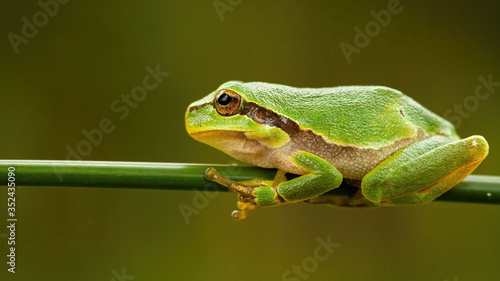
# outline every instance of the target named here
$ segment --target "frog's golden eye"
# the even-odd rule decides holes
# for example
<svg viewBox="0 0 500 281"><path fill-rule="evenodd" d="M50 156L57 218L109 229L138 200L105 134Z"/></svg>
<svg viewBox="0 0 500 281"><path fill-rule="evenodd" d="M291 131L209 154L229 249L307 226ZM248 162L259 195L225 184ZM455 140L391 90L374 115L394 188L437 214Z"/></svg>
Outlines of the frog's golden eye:
<svg viewBox="0 0 500 281"><path fill-rule="evenodd" d="M220 115L226 116L230 116L238 114L242 108L242 100L240 95L234 91L226 89L224 89L217 92L215 96L214 105L215 108Z"/></svg>

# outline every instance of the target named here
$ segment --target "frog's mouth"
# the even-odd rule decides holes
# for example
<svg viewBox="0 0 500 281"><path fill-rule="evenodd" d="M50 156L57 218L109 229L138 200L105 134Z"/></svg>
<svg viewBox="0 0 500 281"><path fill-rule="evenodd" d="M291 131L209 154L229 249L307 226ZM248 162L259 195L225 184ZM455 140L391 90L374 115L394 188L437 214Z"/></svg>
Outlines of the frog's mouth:
<svg viewBox="0 0 500 281"><path fill-rule="evenodd" d="M240 131L218 130L203 130L205 131L190 132L190 135L195 139L199 141L209 145L223 151L227 151L240 150L245 147L245 143L249 141L245 134L251 131Z"/></svg>
<svg viewBox="0 0 500 281"><path fill-rule="evenodd" d="M249 139L245 134L253 131L206 130L206 131L193 132L189 134L195 139L206 144L224 152L241 161L264 167L269 166L269 164L262 163L272 151L274 149L254 139Z"/></svg>

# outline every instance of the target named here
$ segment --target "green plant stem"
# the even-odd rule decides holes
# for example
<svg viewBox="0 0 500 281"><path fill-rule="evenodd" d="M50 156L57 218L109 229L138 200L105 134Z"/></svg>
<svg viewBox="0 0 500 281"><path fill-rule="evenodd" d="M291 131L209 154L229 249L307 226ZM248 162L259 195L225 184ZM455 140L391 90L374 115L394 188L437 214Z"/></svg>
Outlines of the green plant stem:
<svg viewBox="0 0 500 281"><path fill-rule="evenodd" d="M9 160L0 160L0 180L6 187L8 180L8 167L14 168L16 186L28 186L109 188L159 189L166 190L193 190L228 191L225 187L207 181L204 177L205 170L209 167L214 167L223 175L235 181L243 181L257 178L264 179L273 179L276 170L247 166L198 164L160 163L132 162L78 161ZM471 175L455 187L441 196L437 200L460 202L466 202L500 204L500 176L489 176ZM343 184L342 186L327 193L329 195L351 195L357 188Z"/></svg>

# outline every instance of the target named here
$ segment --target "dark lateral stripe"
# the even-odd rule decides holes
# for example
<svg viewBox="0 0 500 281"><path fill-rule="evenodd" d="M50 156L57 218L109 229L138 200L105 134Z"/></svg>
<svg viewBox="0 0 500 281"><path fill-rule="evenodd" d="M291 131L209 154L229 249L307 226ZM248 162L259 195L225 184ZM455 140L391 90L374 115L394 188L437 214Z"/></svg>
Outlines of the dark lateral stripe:
<svg viewBox="0 0 500 281"><path fill-rule="evenodd" d="M292 140L299 145L300 148L306 151L316 151L320 148L328 148L334 145L321 136L308 129L301 128L298 123L291 119L252 102L246 102L244 108L240 114L247 116L257 123L279 128L289 135Z"/></svg>
<svg viewBox="0 0 500 281"><path fill-rule="evenodd" d="M300 125L290 118L283 116L273 111L258 105L252 102L246 102L244 108L240 114L247 116L257 123L279 128L289 135L289 136L302 150L311 152L325 159L332 159L341 154L353 155L362 150L353 146L336 144L327 140L322 136L317 134L309 129L301 128ZM367 150L374 150L372 149L364 149Z"/></svg>
<svg viewBox="0 0 500 281"><path fill-rule="evenodd" d="M202 108L212 103L210 102L205 102L207 103L202 103L204 104L189 107L189 112L190 112L201 109Z"/></svg>
<svg viewBox="0 0 500 281"><path fill-rule="evenodd" d="M273 111L258 105L258 104L251 102L246 102L243 109L240 113L240 115L245 115L250 118L257 123L267 125L274 127L277 127L281 129L291 136L297 133L301 130L300 126L294 121Z"/></svg>

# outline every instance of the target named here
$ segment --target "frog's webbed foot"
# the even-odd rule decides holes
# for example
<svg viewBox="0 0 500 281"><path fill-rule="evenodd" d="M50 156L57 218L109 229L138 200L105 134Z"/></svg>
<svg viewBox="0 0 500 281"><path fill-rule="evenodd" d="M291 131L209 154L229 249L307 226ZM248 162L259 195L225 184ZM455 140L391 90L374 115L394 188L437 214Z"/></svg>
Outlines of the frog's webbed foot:
<svg viewBox="0 0 500 281"><path fill-rule="evenodd" d="M253 198L247 197L243 195L239 194L238 199L237 206L239 210L234 210L231 214L232 217L236 220L240 220L245 218L251 213L261 208L254 204Z"/></svg>
<svg viewBox="0 0 500 281"><path fill-rule="evenodd" d="M231 191L235 192L239 194L238 199L237 206L239 210L234 210L232 213L232 217L237 220L244 219L251 213L261 208L258 204L255 192L257 188L262 187L272 188L271 192L277 193L273 187L280 183L275 179L274 181L268 180L262 180L256 179L254 180L237 182L229 179L225 177L220 174L213 168L206 169L205 175L206 179L217 183L227 187ZM283 177L286 181L286 179L283 173Z"/></svg>

